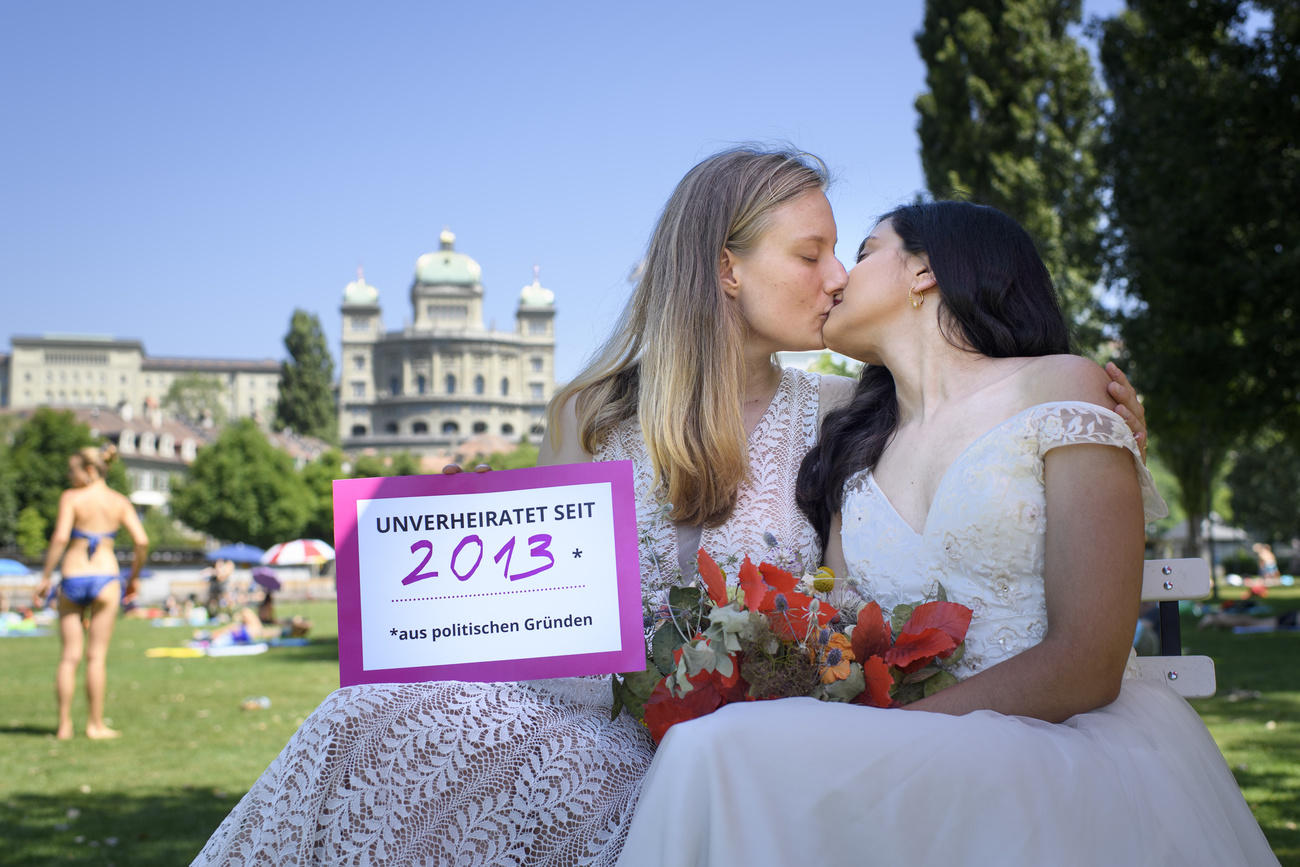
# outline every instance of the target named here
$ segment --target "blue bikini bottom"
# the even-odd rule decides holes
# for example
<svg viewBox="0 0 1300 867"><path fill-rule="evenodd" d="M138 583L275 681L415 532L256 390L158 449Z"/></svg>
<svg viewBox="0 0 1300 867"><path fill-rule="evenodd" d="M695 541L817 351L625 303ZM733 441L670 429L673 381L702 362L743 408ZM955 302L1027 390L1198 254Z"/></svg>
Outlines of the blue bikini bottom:
<svg viewBox="0 0 1300 867"><path fill-rule="evenodd" d="M92 603L110 582L120 580L119 575L79 575L81 576L64 577L61 581L59 588L63 595L75 604L84 606Z"/></svg>

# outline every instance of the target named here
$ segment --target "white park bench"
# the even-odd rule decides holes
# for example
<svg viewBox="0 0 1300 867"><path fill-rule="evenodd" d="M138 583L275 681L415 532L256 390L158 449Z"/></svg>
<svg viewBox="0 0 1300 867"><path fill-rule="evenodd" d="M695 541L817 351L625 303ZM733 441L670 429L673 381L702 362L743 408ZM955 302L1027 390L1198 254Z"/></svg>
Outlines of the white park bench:
<svg viewBox="0 0 1300 867"><path fill-rule="evenodd" d="M1142 601L1159 601L1161 656L1138 656L1139 679L1166 683L1184 698L1205 698L1215 694L1216 684L1213 660L1205 656L1184 656L1181 652L1181 635L1178 601L1204 598L1211 593L1210 573L1204 560L1197 558L1146 561L1144 568Z"/></svg>

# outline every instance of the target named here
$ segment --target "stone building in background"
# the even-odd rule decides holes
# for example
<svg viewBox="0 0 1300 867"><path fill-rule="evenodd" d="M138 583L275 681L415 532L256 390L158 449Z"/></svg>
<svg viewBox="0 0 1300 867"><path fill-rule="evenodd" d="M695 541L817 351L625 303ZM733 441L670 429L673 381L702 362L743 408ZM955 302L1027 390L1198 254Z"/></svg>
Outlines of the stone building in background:
<svg viewBox="0 0 1300 867"><path fill-rule="evenodd" d="M162 406L173 382L180 377L201 376L218 384L221 407L228 418L255 417L265 419L271 418L278 395L280 364L272 359L250 360L160 357L147 356L140 341L106 336L49 334L42 336L16 336L11 338L12 353L0 356L0 405L20 410L42 406L63 409L99 407L145 415Z"/></svg>
<svg viewBox="0 0 1300 867"><path fill-rule="evenodd" d="M544 431L546 405L554 390L554 294L540 285L537 277L520 291L513 332L489 330L484 326L481 269L476 261L454 249L455 235L445 230L440 237L440 250L419 256L410 290L411 323L399 331L384 330L378 290L359 277L345 288L341 308L342 334L339 364L339 430L344 449L430 454L451 452L471 437L487 434L514 440L538 440Z"/></svg>

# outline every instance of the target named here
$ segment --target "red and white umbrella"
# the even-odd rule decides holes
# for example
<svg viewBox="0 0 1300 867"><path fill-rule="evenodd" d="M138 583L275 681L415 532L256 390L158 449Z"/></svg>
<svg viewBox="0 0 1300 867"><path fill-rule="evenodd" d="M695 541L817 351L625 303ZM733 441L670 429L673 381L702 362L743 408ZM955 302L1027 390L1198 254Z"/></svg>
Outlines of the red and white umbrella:
<svg viewBox="0 0 1300 867"><path fill-rule="evenodd" d="M335 559L334 549L324 541L317 539L298 539L274 545L265 551L261 559L262 564L275 565L295 565L312 564Z"/></svg>

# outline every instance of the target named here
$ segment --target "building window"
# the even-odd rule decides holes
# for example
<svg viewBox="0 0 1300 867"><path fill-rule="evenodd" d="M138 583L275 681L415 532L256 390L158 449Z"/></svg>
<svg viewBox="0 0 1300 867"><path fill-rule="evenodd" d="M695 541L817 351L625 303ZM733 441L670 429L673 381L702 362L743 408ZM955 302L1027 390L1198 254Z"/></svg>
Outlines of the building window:
<svg viewBox="0 0 1300 867"><path fill-rule="evenodd" d="M442 426L442 434L455 434L459 433L459 425L454 421L445 421Z"/></svg>
<svg viewBox="0 0 1300 867"><path fill-rule="evenodd" d="M479 421L474 423L472 429L475 434L487 432L488 426L486 422Z"/></svg>
<svg viewBox="0 0 1300 867"><path fill-rule="evenodd" d="M367 432L367 429L365 425L353 425L351 429L351 435L355 437L365 436Z"/></svg>
<svg viewBox="0 0 1300 867"><path fill-rule="evenodd" d="M503 397L509 396L509 378L502 378L500 385L500 392Z"/></svg>
<svg viewBox="0 0 1300 867"><path fill-rule="evenodd" d="M400 377L396 376L390 377L390 394L393 396L399 396L401 393L401 382Z"/></svg>
<svg viewBox="0 0 1300 867"><path fill-rule="evenodd" d="M510 435L514 433L514 428L512 424L508 423L504 423L501 427L501 433L504 435Z"/></svg>
<svg viewBox="0 0 1300 867"><path fill-rule="evenodd" d="M530 319L528 325L528 333L531 335L545 335L547 332L547 322L542 319Z"/></svg>
<svg viewBox="0 0 1300 867"><path fill-rule="evenodd" d="M544 429L543 425L539 424L535 424L530 428L530 433L534 435L541 435L544 433Z"/></svg>
<svg viewBox="0 0 1300 867"><path fill-rule="evenodd" d="M445 378L445 390L447 394L454 394L456 391L456 378L454 374L447 374Z"/></svg>
<svg viewBox="0 0 1300 867"><path fill-rule="evenodd" d="M390 434L398 434L398 424L392 421L388 421L385 426L385 433Z"/></svg>
<svg viewBox="0 0 1300 867"><path fill-rule="evenodd" d="M533 383L529 385L530 393L531 400L539 400L543 399L543 385L538 383Z"/></svg>
<svg viewBox="0 0 1300 867"><path fill-rule="evenodd" d="M361 381L355 381L351 383L351 393L353 398L365 398L365 383Z"/></svg>
<svg viewBox="0 0 1300 867"><path fill-rule="evenodd" d="M439 324L458 325L465 325L468 319L468 309L465 305L447 304L431 304L426 307L428 317Z"/></svg>
<svg viewBox="0 0 1300 867"><path fill-rule="evenodd" d="M415 421L412 426L412 433L419 435L427 434L429 429L427 423L423 421Z"/></svg>
<svg viewBox="0 0 1300 867"><path fill-rule="evenodd" d="M365 367L365 355L354 355L353 358L354 369L359 370L363 370Z"/></svg>
<svg viewBox="0 0 1300 867"><path fill-rule="evenodd" d="M360 331L365 331L369 329L369 318L362 316L353 316L351 319L351 326L353 330Z"/></svg>
<svg viewBox="0 0 1300 867"><path fill-rule="evenodd" d="M544 364L543 358L539 356L532 356L530 359L531 368L533 372L542 372Z"/></svg>
<svg viewBox="0 0 1300 867"><path fill-rule="evenodd" d="M485 378L481 375L477 375L474 380L474 393L477 395L483 395L485 392Z"/></svg>
<svg viewBox="0 0 1300 867"><path fill-rule="evenodd" d="M427 388L427 380L424 374L419 374L417 377L417 393L421 395L426 394Z"/></svg>

